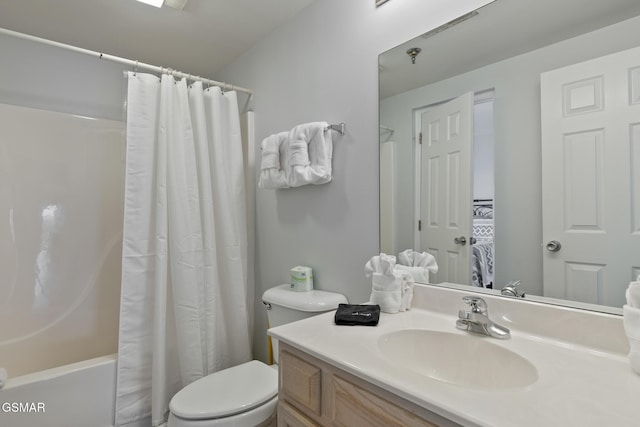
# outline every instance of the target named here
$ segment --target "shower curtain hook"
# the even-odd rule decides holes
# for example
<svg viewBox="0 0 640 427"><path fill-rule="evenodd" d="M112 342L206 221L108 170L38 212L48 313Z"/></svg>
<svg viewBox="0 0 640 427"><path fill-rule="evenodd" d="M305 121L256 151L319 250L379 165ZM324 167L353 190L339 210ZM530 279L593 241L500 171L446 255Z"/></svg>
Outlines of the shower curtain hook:
<svg viewBox="0 0 640 427"><path fill-rule="evenodd" d="M136 76L137 75L138 65L138 60L136 60L135 63L134 70L134 74L132 75Z"/></svg>

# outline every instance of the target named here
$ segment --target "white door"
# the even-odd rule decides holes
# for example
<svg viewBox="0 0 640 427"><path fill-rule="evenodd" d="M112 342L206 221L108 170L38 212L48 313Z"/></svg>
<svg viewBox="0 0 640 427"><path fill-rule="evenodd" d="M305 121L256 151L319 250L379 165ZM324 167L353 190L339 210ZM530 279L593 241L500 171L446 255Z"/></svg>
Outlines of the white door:
<svg viewBox="0 0 640 427"><path fill-rule="evenodd" d="M430 282L435 283L448 282L470 284L470 265L472 228L471 208L472 198L472 143L474 94L469 93L425 112L421 118L422 147L421 154L421 219L420 248L429 252L436 258L439 268L438 274L430 275Z"/></svg>
<svg viewBox="0 0 640 427"><path fill-rule="evenodd" d="M624 292L630 281L640 273L640 47L541 74L542 113L543 237L544 296L620 307L625 301ZM554 246L551 241L560 242L560 247Z"/></svg>

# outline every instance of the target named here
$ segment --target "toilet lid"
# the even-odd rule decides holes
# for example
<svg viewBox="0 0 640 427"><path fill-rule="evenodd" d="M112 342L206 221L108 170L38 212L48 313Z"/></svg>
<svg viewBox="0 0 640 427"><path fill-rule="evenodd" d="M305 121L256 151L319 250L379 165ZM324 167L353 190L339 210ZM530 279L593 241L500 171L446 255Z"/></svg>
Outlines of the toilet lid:
<svg viewBox="0 0 640 427"><path fill-rule="evenodd" d="M187 419L209 419L225 417L244 412L261 405L277 395L278 379L278 374L276 370L261 362L255 360L214 373L195 381L184 388L175 395L170 402L170 411L176 416Z"/></svg>

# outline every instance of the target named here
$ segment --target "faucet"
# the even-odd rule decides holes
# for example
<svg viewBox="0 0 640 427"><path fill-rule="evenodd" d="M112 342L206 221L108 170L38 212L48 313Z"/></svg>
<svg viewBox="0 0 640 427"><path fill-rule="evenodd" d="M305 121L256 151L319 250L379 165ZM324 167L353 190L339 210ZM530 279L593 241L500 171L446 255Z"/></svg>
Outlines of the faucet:
<svg viewBox="0 0 640 427"><path fill-rule="evenodd" d="M518 290L517 287L521 284L521 280L516 280L514 281L510 281L505 287L501 289L501 295L513 297L523 298L525 297L525 293Z"/></svg>
<svg viewBox="0 0 640 427"><path fill-rule="evenodd" d="M470 305L471 311L459 310L459 318L456 322L456 328L473 333L485 335L500 339L505 339L510 338L510 333L509 329L493 322L489 319L488 314L487 304L482 298L473 296L464 296L463 301Z"/></svg>

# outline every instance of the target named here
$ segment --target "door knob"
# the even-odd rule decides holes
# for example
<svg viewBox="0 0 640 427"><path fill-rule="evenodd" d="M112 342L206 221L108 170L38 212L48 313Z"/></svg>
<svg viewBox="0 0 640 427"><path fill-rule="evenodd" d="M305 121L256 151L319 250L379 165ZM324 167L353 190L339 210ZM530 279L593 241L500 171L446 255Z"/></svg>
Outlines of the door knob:
<svg viewBox="0 0 640 427"><path fill-rule="evenodd" d="M560 251L561 247L561 243L559 241L555 240L550 240L546 245L546 249L551 252L556 252Z"/></svg>
<svg viewBox="0 0 640 427"><path fill-rule="evenodd" d="M464 236L460 236L462 237L458 237L454 238L454 242L455 244L463 246L466 245L467 240L466 239Z"/></svg>

